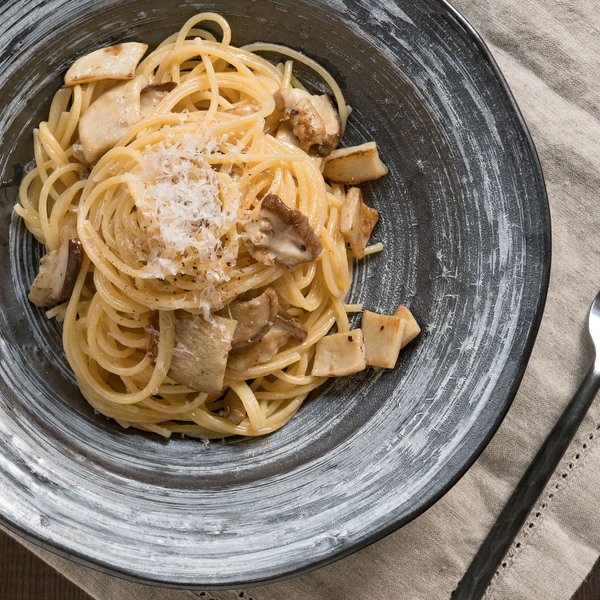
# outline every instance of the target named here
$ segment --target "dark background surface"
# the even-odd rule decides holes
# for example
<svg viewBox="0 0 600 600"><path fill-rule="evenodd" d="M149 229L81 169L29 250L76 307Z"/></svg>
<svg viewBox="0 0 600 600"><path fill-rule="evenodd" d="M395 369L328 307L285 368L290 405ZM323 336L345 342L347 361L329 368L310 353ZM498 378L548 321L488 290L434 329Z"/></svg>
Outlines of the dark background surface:
<svg viewBox="0 0 600 600"><path fill-rule="evenodd" d="M0 600L91 600L91 597L33 554L0 530ZM594 567L588 578L571 600L600 600L600 561Z"/></svg>

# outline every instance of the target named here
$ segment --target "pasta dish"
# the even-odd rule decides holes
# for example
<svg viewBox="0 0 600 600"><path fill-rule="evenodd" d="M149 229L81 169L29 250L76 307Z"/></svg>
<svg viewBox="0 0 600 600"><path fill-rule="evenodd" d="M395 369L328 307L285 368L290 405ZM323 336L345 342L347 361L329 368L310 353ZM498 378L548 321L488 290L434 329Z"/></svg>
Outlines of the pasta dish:
<svg viewBox="0 0 600 600"><path fill-rule="evenodd" d="M35 166L23 179L16 211L46 251L28 297L36 306L49 307L45 315L63 322L63 346L82 393L95 410L121 424L167 436L177 433L204 438L263 435L281 427L295 414L308 394L331 377L351 374L366 368L393 368L401 348L420 332L409 310L401 305L392 316L363 311L361 328L350 330L348 314L361 311L363 306L346 304L354 260L382 249L382 243L368 244L379 214L364 202L358 184L387 174L374 142L338 149L350 112L339 86L322 66L292 49L263 42L235 48L227 21L220 15L205 12L194 17L150 53L145 43L129 42L102 48L75 60L54 98L47 118L34 132ZM313 68L331 93L310 93L293 75L296 61ZM270 62L263 55L285 57L281 63ZM217 26L222 32L218 38L209 31Z"/></svg>

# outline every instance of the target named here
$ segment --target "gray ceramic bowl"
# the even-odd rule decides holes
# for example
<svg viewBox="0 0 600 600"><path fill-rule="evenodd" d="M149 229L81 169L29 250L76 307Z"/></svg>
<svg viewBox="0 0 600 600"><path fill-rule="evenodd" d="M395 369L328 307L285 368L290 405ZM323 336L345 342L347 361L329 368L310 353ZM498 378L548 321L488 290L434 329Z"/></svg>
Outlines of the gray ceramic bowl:
<svg viewBox="0 0 600 600"><path fill-rule="evenodd" d="M441 0L335 0L182 1L176 11L162 0L32 0L2 3L4 29L0 38L0 72L4 92L0 101L2 195L0 205L0 520L4 525L47 548L115 575L173 586L235 587L294 575L338 559L407 523L447 491L477 456L501 421L519 384L535 338L547 287L550 258L550 223L542 176L533 145L506 85L481 40L455 11ZM190 439L169 440L122 429L94 413L80 395L62 353L60 330L25 298L41 251L10 211L15 199L14 168L32 160L31 130L44 116L50 99L72 58L99 46L131 39L157 43L199 10L215 10L229 17L237 44L258 40L285 43L314 57L333 72L354 109L345 141L346 145L376 139L391 175L365 188L366 195L383 216L372 237L385 242L385 252L360 263L350 297L374 311L391 311L400 300L411 306L425 332L402 354L397 369L376 375L371 371L331 382L311 398L285 428L265 438L209 445Z"/></svg>

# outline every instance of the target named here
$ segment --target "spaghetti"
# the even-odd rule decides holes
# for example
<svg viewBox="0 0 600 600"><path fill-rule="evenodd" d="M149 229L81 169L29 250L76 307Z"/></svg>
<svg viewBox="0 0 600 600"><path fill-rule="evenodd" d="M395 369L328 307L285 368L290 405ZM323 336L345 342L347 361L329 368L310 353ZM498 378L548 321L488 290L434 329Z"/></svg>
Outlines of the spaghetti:
<svg viewBox="0 0 600 600"><path fill-rule="evenodd" d="M336 325L338 333L349 331L348 314L362 308L344 303L352 278L352 257L340 228L340 216L346 193L346 186L324 181L321 157L300 147L275 100L278 90L301 90L303 97L308 95L292 74L293 61L301 61L316 71L332 90L342 130L349 113L338 85L320 65L293 50L270 44L253 44L242 48L232 47L230 26L222 16L207 13L195 16L138 64L132 77L123 82L102 78L64 87L55 94L47 120L34 133L35 168L24 177L16 211L53 258L69 241L78 240L83 251L68 298L47 311L48 316L62 320L64 350L83 394L94 409L125 427L132 426L168 437L175 432L203 438L264 435L281 427L295 414L308 394L327 379L311 374L316 344ZM289 265L279 256L258 259L248 222L264 234L266 197L283 211L281 219L313 234L322 250L314 260ZM234 351L236 324L254 309L261 331ZM114 120L113 111L123 109L110 134L105 123L94 131L93 115ZM222 365L224 372L216 381L195 385L194 365L206 371L199 377L212 378ZM277 67L256 53L274 51L290 59ZM198 24L210 21L223 30L220 41ZM201 334L210 337L201 339L196 352L193 337ZM117 130L118 140L105 140ZM279 339L272 340L278 322ZM133 114L128 99L135 98ZM224 358L215 356L224 348Z"/></svg>

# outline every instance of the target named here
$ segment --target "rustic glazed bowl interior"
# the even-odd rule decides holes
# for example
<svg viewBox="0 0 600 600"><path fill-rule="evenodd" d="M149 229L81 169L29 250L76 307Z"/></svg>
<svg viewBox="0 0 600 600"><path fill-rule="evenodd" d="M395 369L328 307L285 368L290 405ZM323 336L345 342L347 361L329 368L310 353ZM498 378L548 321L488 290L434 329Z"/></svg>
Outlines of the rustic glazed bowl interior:
<svg viewBox="0 0 600 600"><path fill-rule="evenodd" d="M176 586L234 587L293 575L338 559L408 522L441 496L469 466L495 430L514 396L533 344L547 288L550 226L544 186L535 151L507 87L481 41L460 16L441 0L374 0L220 1L170 3L156 0L39 0L3 3L4 30L0 36L0 68L4 92L0 101L2 195L0 209L0 521L29 539L83 563L130 578ZM367 201L382 213L372 239L385 243L385 251L359 263L349 299L377 312L391 312L399 302L408 304L423 327L423 334L404 351L396 369L376 374L371 370L328 383L307 401L293 420L281 430L264 438L210 443L180 438L168 440L120 427L96 414L81 396L62 352L60 327L26 300L42 250L12 213L19 171L32 160L31 129L45 117L50 99L73 58L98 47L129 39L155 44L179 28L193 13L210 10L225 14L232 26L236 46L258 40L287 44L318 60L334 74L354 109L344 141L347 146L375 139L391 174L363 188ZM299 77L314 90L323 88L311 73L299 68Z"/></svg>

